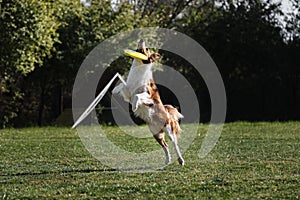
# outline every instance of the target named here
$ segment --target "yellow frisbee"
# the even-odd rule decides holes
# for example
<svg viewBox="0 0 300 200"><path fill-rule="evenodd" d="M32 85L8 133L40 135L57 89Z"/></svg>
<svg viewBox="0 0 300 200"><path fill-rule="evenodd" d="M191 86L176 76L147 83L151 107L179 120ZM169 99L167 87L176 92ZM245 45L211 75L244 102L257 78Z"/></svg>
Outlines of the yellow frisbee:
<svg viewBox="0 0 300 200"><path fill-rule="evenodd" d="M125 51L124 49L124 54L133 58L143 60L148 60L148 57L145 55L141 53L131 50L126 49Z"/></svg>

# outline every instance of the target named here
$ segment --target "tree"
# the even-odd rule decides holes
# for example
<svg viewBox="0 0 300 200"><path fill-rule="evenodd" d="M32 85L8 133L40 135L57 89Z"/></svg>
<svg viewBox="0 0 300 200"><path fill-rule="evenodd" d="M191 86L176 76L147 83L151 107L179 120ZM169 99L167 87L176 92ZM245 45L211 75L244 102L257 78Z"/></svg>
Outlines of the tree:
<svg viewBox="0 0 300 200"><path fill-rule="evenodd" d="M286 29L287 33L287 38L290 40L299 40L300 38L300 2L296 0L292 0L291 2L292 4L292 8L290 13L288 13L285 20L287 21Z"/></svg>
<svg viewBox="0 0 300 200"><path fill-rule="evenodd" d="M276 81L285 75L280 72L284 66L283 63L284 58L282 53L285 48L284 37L282 33L282 26L277 16L282 14L280 10L280 5L270 1L248 0L240 0L236 1L224 0L204 10L202 8L194 7L186 11L187 12L181 20L183 26L179 27L205 47L216 63L221 73L225 84L228 100L228 120L241 119L246 119L250 120L259 119L279 119L282 105L288 103L281 103L281 97L276 92L275 87L271 88L271 84L281 91L284 83ZM273 104L268 103L273 97L277 99L272 102ZM278 109L271 109L276 106Z"/></svg>
<svg viewBox="0 0 300 200"><path fill-rule="evenodd" d="M55 9L51 6L52 4L48 2L36 0L25 0L15 1L3 0L1 3L0 30L1 28L0 37L1 42L0 51L1 56L0 61L1 65L0 70L0 126L5 126L9 121L16 116L19 109L23 93L20 88L24 78L38 67L42 66L45 59L50 58L55 50L54 45L58 40L58 33L56 32L60 25L60 23L56 21L54 15Z"/></svg>
<svg viewBox="0 0 300 200"><path fill-rule="evenodd" d="M71 1L59 0L55 1L23 0L16 1L0 0L1 4L0 25L0 127L16 124L21 126L50 124L61 111L61 96L65 94L70 95L72 90L74 80L79 67L88 53L103 40L120 32L148 26L174 28L192 37L205 47L216 63L223 77L228 97L229 119L268 119L286 115L281 104L289 103L275 91L284 91L293 97L295 103L300 98L299 89L299 60L297 54L299 50L299 26L299 1L293 0L294 9L298 11L291 13L288 21L286 31L289 37L283 35L282 25L276 16L281 15L280 6L272 1L248 0L190 0L168 1L154 0L138 1L134 0L116 1L93 0L89 7L85 7L78 1ZM168 52L159 52L165 55L164 63L175 68L182 73L190 81L200 98L200 103L208 120L210 103L208 92L203 81L199 81L199 77L184 59L171 55L172 59L167 60ZM128 58L115 60L109 69L105 72L108 79L116 72L124 73L130 66ZM250 105L245 108L238 102L245 102ZM271 111L273 107L279 108Z"/></svg>
<svg viewBox="0 0 300 200"><path fill-rule="evenodd" d="M147 26L156 24L155 20L150 21L139 16L140 12L133 12L134 4L124 2L116 8L113 8L110 1L92 1L91 6L85 7L78 1L68 1L61 0L50 3L56 11L54 14L56 22L61 25L55 30L59 40L52 46L56 51L51 56L43 60L43 67L33 71L23 80L23 86L20 90L24 97L22 101L18 100L20 111L15 113L20 116L14 120L15 124L24 125L32 125L36 124L40 125L47 124L55 119L60 112L59 107L64 102L59 102L60 96L64 94L70 95L72 90L73 85L78 69L86 56L90 51L102 41L111 36L123 31L132 30L140 24ZM114 62L108 70L107 79L117 71L122 73L126 71L126 66L130 66L127 59L120 59L116 62Z"/></svg>

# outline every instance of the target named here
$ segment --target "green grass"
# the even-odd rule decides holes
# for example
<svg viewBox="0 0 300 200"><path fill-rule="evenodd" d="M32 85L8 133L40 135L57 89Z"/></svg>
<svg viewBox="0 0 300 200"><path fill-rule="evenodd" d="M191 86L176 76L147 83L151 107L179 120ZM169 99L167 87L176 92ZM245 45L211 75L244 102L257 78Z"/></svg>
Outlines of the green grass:
<svg viewBox="0 0 300 200"><path fill-rule="evenodd" d="M72 199L193 199L256 199L260 198L273 199L300 199L300 122L275 123L255 123L237 122L226 124L219 140L212 152L203 160L198 159L198 153L208 125L201 124L196 139L187 151L183 155L186 161L186 166L182 167L175 162L161 170L142 173L117 171L103 165L96 159L85 149L75 129L50 127L44 128L6 129L0 131L0 199L59 199L63 198ZM143 152L141 145L145 144L148 151L159 148L153 138L137 139L139 145L115 127L106 127L108 133L107 137L114 140L117 145L126 144L124 148L134 152Z"/></svg>

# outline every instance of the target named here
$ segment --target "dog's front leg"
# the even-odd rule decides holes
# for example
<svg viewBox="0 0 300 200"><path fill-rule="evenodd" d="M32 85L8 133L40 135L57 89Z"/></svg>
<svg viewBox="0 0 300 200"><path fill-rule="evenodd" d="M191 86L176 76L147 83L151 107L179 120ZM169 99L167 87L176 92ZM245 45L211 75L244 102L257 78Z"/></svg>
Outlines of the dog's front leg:
<svg viewBox="0 0 300 200"><path fill-rule="evenodd" d="M124 87L124 85L125 84L121 83L115 87L112 91L112 94L119 94Z"/></svg>
<svg viewBox="0 0 300 200"><path fill-rule="evenodd" d="M134 95L134 96L132 100L132 111L135 112L138 108L141 104L142 105L150 106L154 104L153 100L151 99L149 94L146 92L145 92L138 94Z"/></svg>
<svg viewBox="0 0 300 200"><path fill-rule="evenodd" d="M119 84L119 85L115 87L112 91L112 94L118 94L122 96L124 100L124 101L129 102L130 102L130 94L126 86L122 83Z"/></svg>

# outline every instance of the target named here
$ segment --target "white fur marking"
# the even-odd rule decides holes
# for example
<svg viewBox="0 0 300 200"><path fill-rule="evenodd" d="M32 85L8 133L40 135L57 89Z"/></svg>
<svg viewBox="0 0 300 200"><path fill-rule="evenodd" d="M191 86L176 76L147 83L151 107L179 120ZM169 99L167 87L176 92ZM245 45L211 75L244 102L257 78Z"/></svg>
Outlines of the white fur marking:
<svg viewBox="0 0 300 200"><path fill-rule="evenodd" d="M171 163L171 157L168 147L163 147L163 149L165 153L166 158L165 163L167 165Z"/></svg>

